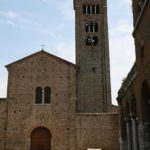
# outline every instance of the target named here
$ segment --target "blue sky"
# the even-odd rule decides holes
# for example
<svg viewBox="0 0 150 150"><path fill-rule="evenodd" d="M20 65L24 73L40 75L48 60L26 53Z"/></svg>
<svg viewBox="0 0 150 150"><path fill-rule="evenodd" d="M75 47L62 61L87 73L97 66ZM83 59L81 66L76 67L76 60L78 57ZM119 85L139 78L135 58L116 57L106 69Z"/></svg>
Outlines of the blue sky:
<svg viewBox="0 0 150 150"><path fill-rule="evenodd" d="M10 0L0 0L0 97L6 97L7 85L7 71L4 66L14 61L38 51L41 50L41 45L44 44L45 46L45 50L48 52L73 62L75 62L75 23L73 5L73 0ZM121 85L123 77L124 79L132 66L135 60L134 55L134 44L132 36L133 25L132 20L131 0L108 0L108 11L109 33L110 60L111 66L111 73L112 95L113 103L116 103L115 99L117 95L117 91Z"/></svg>

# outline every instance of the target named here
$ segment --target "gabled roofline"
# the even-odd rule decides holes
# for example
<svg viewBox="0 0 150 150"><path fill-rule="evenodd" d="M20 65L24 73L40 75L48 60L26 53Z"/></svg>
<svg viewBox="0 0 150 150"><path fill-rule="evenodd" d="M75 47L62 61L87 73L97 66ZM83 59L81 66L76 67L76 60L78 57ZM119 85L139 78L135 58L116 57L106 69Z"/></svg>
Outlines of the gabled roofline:
<svg viewBox="0 0 150 150"><path fill-rule="evenodd" d="M42 50L39 51L30 55L23 58L19 60L13 62L5 66L7 68L10 66L22 61L23 61L29 58L34 56L35 55L40 54L38 53L43 53L50 56L55 58L59 60L64 62L65 63L66 63L75 67L77 67L76 64L70 62L66 60L54 55L49 53L42 49Z"/></svg>

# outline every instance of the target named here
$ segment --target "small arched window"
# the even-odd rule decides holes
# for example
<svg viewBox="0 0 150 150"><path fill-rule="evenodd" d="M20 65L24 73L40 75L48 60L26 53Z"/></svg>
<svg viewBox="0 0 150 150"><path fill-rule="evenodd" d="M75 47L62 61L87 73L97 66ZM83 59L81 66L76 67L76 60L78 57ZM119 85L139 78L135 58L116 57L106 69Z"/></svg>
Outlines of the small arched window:
<svg viewBox="0 0 150 150"><path fill-rule="evenodd" d="M83 5L83 14L99 14L100 13L99 6L100 5Z"/></svg>
<svg viewBox="0 0 150 150"><path fill-rule="evenodd" d="M44 91L44 102L45 104L49 104L51 101L51 91L50 87L46 87Z"/></svg>
<svg viewBox="0 0 150 150"><path fill-rule="evenodd" d="M83 14L86 14L86 5L83 5Z"/></svg>
<svg viewBox="0 0 150 150"><path fill-rule="evenodd" d="M100 13L99 6L100 5L96 5L96 14L99 14Z"/></svg>
<svg viewBox="0 0 150 150"><path fill-rule="evenodd" d="M92 5L92 14L95 14L95 5Z"/></svg>
<svg viewBox="0 0 150 150"><path fill-rule="evenodd" d="M89 32L89 26L87 22L85 25L85 32Z"/></svg>
<svg viewBox="0 0 150 150"><path fill-rule="evenodd" d="M93 22L90 22L90 32L93 32L94 30Z"/></svg>
<svg viewBox="0 0 150 150"><path fill-rule="evenodd" d="M90 22L91 23L87 23L89 22L85 23L85 32L98 32L98 23Z"/></svg>
<svg viewBox="0 0 150 150"><path fill-rule="evenodd" d="M93 45L97 45L98 43L98 38L99 37L95 36L93 38L93 42L92 40Z"/></svg>
<svg viewBox="0 0 150 150"><path fill-rule="evenodd" d="M41 87L37 87L36 90L36 103L38 104L42 103L42 88Z"/></svg>
<svg viewBox="0 0 150 150"><path fill-rule="evenodd" d="M89 35L86 40L86 45L91 45L92 43L92 39Z"/></svg>
<svg viewBox="0 0 150 150"><path fill-rule="evenodd" d="M86 43L86 45L94 45L94 46L98 44L98 37L97 36L91 37L92 36L87 36Z"/></svg>
<svg viewBox="0 0 150 150"><path fill-rule="evenodd" d="M98 23L95 23L95 32L98 32Z"/></svg>
<svg viewBox="0 0 150 150"><path fill-rule="evenodd" d="M91 14L90 4L89 6L88 4L87 9L87 14Z"/></svg>

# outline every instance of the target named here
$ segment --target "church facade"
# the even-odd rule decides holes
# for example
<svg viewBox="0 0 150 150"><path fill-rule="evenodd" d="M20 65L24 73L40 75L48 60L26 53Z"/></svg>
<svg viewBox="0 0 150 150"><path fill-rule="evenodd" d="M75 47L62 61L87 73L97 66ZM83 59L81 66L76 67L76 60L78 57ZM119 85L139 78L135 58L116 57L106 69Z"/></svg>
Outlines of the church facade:
<svg viewBox="0 0 150 150"><path fill-rule="evenodd" d="M119 143L118 139L119 135L118 130L118 112L116 107L111 104L110 72L109 61L108 35L107 22L107 0L82 0L75 0L74 5L76 20L76 64L71 63L58 57L48 53L43 50L12 63L6 66L9 74L8 79L8 83L7 98L0 101L0 149L3 150L86 150L90 149L111 150L119 150Z"/></svg>

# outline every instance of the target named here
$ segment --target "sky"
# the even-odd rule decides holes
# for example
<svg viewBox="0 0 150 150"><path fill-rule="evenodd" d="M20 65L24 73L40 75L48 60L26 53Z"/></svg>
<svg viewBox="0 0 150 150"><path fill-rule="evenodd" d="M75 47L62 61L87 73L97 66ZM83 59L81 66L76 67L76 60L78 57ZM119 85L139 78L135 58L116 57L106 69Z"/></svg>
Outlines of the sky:
<svg viewBox="0 0 150 150"><path fill-rule="evenodd" d="M74 63L75 63L75 20L73 6L73 0L8 0L0 0L0 97L6 97L7 93L7 84L8 76L7 69L4 67L8 64L14 61L18 60L42 49L41 45L45 45L44 50ZM108 6L108 16L109 38L110 61L111 71L111 82L112 98L113 104L117 104L116 100L118 89L121 87L122 81L127 75L131 68L135 60L134 42L132 36L133 26L131 4L131 0L107 0Z"/></svg>

